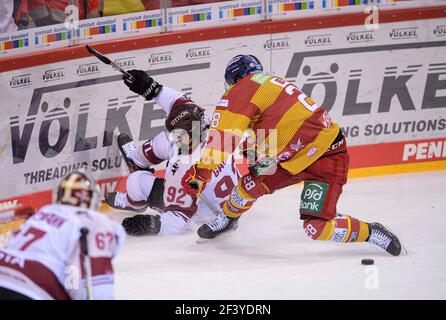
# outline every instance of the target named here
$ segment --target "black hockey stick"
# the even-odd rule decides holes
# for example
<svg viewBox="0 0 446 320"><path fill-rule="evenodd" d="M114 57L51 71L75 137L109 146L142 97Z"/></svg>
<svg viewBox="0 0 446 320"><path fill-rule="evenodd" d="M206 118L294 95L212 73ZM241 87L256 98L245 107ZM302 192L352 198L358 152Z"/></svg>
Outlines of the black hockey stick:
<svg viewBox="0 0 446 320"><path fill-rule="evenodd" d="M117 70L122 73L127 80L132 83L136 80L135 79L131 74L124 70L111 60L93 48L88 45L85 45L89 53L95 56L102 62L106 64L110 65L116 70Z"/></svg>
<svg viewBox="0 0 446 320"><path fill-rule="evenodd" d="M93 300L92 274L91 260L89 255L88 246L88 242L87 238L89 231L87 228L83 227L80 231L81 233L80 242L81 246L81 250L83 254L84 258L84 267L86 275L87 299L88 300Z"/></svg>

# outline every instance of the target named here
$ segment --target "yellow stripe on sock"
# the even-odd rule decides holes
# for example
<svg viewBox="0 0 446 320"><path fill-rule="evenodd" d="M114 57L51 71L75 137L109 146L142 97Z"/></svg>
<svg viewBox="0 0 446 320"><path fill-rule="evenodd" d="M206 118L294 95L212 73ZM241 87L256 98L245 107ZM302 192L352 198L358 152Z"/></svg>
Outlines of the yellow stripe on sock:
<svg viewBox="0 0 446 320"><path fill-rule="evenodd" d="M244 198L243 199L247 201L252 201L256 199L251 197L241 188L240 182L237 186L237 190L240 196Z"/></svg>
<svg viewBox="0 0 446 320"><path fill-rule="evenodd" d="M352 231L351 223L351 219L350 216L346 215L344 215L347 220L347 233L343 240L341 241L344 243L348 242L349 239Z"/></svg>
<svg viewBox="0 0 446 320"><path fill-rule="evenodd" d="M327 221L323 231L319 237L315 240L329 240L331 239L335 228L335 224L334 220L331 220Z"/></svg>
<svg viewBox="0 0 446 320"><path fill-rule="evenodd" d="M237 218L241 216L241 213L236 213L228 209L230 208L227 207L227 203L226 201L223 207L223 210L226 216L233 218Z"/></svg>
<svg viewBox="0 0 446 320"><path fill-rule="evenodd" d="M356 242L365 242L369 235L369 228L368 224L362 221L360 221L360 225L359 234L357 238Z"/></svg>

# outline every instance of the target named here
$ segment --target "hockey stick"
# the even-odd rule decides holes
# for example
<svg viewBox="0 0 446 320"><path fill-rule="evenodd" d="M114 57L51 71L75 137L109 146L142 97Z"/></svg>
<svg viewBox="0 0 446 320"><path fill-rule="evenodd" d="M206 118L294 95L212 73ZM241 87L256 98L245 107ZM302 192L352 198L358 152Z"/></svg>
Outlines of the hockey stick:
<svg viewBox="0 0 446 320"><path fill-rule="evenodd" d="M200 200L202 200L213 213L217 216L220 212L208 198L209 197L205 196L203 192L198 196Z"/></svg>
<svg viewBox="0 0 446 320"><path fill-rule="evenodd" d="M87 236L89 232L90 231L86 228L84 227L80 229L81 235L80 240L81 246L81 250L84 256L84 267L86 275L87 296L87 300L93 300L92 274L91 260L89 254L88 247L88 243Z"/></svg>
<svg viewBox="0 0 446 320"><path fill-rule="evenodd" d="M111 60L93 48L88 45L85 45L89 53L95 56L102 62L106 64L110 65L116 70L123 74L126 79L131 83L135 82L135 79L131 74L124 70Z"/></svg>

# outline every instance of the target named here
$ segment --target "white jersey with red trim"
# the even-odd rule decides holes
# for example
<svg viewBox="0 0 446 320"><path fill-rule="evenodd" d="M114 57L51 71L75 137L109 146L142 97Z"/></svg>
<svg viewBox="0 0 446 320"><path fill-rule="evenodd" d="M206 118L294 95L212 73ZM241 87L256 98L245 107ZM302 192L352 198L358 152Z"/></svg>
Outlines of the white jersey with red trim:
<svg viewBox="0 0 446 320"><path fill-rule="evenodd" d="M11 238L6 249L0 251L0 286L14 291L34 299L72 299L81 300L86 299L85 273L80 245L80 229L86 227L89 231L87 238L92 270L93 299L113 299L114 277L112 262L122 245L125 238L125 233L122 226L105 215L96 211L68 205L52 204L43 207L25 222L19 232Z"/></svg>
<svg viewBox="0 0 446 320"><path fill-rule="evenodd" d="M163 198L166 212L161 214L161 229L158 235L168 235L181 233L185 229L187 223L197 211L203 211L203 207L209 206L186 193L181 185L181 180L184 175L191 166L200 159L206 142L202 142L194 151L191 155L179 155L177 145L169 139L169 133L165 131L159 133L151 139L142 144L132 158L138 166L146 168L153 165L159 164L164 161L168 161L165 173L164 193ZM211 206L215 208L221 208L220 204L229 197L233 187L238 184L239 173L235 166L233 157L231 157L215 169L211 181L207 183L203 191L203 195L209 200ZM194 103L180 92L168 87L164 86L158 95L155 100L168 115L175 107L185 104Z"/></svg>
<svg viewBox="0 0 446 320"><path fill-rule="evenodd" d="M202 197L207 198L207 203L186 193L181 184L181 179L194 163L190 160L201 156L205 142L204 142L190 155L185 156L179 155L175 156L170 159L165 172L165 185L163 198L166 212L161 215L161 229L160 234L170 234L177 233L186 221L187 223L197 211L203 212L203 207L211 206L210 211L220 210L222 204L229 196L232 190L238 182L239 173L235 166L232 156L213 171L212 179L207 183L202 192Z"/></svg>

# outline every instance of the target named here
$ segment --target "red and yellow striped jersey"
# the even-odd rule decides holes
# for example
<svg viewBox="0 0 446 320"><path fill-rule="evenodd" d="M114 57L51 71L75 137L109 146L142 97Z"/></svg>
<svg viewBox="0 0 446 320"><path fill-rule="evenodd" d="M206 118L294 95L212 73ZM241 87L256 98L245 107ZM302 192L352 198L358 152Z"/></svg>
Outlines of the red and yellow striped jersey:
<svg viewBox="0 0 446 320"><path fill-rule="evenodd" d="M261 73L257 73L247 76L240 80L225 93L217 105L212 119L209 139L197 168L213 169L235 150L246 129L252 129L256 136L258 148L265 155L279 160L282 167L293 174L300 172L306 168L327 151L339 132L339 126L332 121L327 111L318 105L293 85L281 78Z"/></svg>

